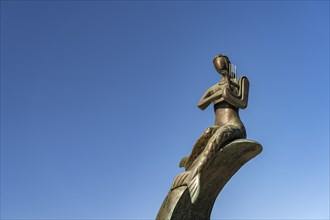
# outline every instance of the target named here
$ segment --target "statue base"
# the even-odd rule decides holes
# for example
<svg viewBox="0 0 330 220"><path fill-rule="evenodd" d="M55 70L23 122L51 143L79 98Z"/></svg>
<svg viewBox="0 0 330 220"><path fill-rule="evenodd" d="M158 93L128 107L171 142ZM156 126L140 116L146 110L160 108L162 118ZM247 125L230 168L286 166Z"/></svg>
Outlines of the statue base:
<svg viewBox="0 0 330 220"><path fill-rule="evenodd" d="M245 139L239 139L230 143L218 151L214 161L201 173L200 184L200 193L197 200L193 203L192 203L188 187L184 185L170 190L162 204L156 218L158 220L172 219L185 220L190 220L197 219L195 220L210 219L211 212L215 201L218 195L224 186L235 173L247 162L259 154L262 150L262 146L257 142Z"/></svg>

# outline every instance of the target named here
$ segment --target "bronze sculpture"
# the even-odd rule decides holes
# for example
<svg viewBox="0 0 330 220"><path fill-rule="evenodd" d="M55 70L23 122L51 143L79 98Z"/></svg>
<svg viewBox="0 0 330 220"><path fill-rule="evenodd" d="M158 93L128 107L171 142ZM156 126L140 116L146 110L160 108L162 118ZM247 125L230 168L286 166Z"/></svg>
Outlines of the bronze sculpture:
<svg viewBox="0 0 330 220"><path fill-rule="evenodd" d="M182 159L180 163L180 167L185 167L185 172L181 173L175 177L172 186L159 211L156 219L209 219L211 214L212 208L217 196L223 187L239 168L262 151L261 145L254 141L246 140L246 133L245 128L239 117L239 108L243 109L247 107L248 102L249 82L246 76L237 78L235 68L231 63L227 56L220 54L214 58L213 63L216 70L222 77L221 81L208 89L198 103L198 107L203 110L205 109L213 102L215 114L215 121L214 126L208 127L196 142L190 155Z"/></svg>

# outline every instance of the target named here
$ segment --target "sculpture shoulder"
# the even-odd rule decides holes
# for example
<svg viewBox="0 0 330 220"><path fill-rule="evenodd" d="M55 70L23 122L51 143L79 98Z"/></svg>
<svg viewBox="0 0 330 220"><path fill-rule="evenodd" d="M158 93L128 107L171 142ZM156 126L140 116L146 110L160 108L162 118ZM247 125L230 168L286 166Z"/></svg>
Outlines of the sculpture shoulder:
<svg viewBox="0 0 330 220"><path fill-rule="evenodd" d="M237 83L238 83L243 80L249 81L247 77L248 76L242 76L238 78L231 78L231 81Z"/></svg>
<svg viewBox="0 0 330 220"><path fill-rule="evenodd" d="M248 83L249 83L249 78L248 80L247 76L243 76L238 78L240 80L238 81L243 81L243 80Z"/></svg>
<svg viewBox="0 0 330 220"><path fill-rule="evenodd" d="M235 78L230 79L230 80L232 84L233 85L238 88L240 88L243 84L244 82L244 85L249 85L249 81L247 77L245 76L241 76L243 77Z"/></svg>
<svg viewBox="0 0 330 220"><path fill-rule="evenodd" d="M217 83L213 85L208 89L212 90L217 89L222 86L220 85L222 84Z"/></svg>
<svg viewBox="0 0 330 220"><path fill-rule="evenodd" d="M218 83L217 83L213 85L207 90L211 92L211 94L213 94L217 91L222 89L223 85Z"/></svg>

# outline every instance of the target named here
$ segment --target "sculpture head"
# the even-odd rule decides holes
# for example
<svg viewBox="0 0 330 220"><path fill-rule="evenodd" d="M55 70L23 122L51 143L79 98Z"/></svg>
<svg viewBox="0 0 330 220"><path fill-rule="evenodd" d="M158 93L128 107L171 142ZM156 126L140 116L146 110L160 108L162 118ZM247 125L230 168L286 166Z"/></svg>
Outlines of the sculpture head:
<svg viewBox="0 0 330 220"><path fill-rule="evenodd" d="M223 54L218 54L213 60L213 62L214 66L218 73L224 76L229 74L229 67L231 62L227 56Z"/></svg>

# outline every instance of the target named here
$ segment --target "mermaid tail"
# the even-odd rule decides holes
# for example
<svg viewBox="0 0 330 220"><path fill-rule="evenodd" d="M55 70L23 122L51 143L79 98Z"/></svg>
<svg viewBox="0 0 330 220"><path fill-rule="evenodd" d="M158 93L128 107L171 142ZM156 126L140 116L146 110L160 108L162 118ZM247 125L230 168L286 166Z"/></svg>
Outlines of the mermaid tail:
<svg viewBox="0 0 330 220"><path fill-rule="evenodd" d="M179 167L185 167L187 171L187 169L189 169L198 156L202 153L209 140L219 127L220 126L211 126L207 128L206 128L203 133L198 139L196 142L190 155L186 157L182 158L179 164Z"/></svg>
<svg viewBox="0 0 330 220"><path fill-rule="evenodd" d="M201 146L205 139L210 133L206 130L202 136L198 139L192 152L189 158L183 158L180 163L180 165L184 164L186 171L176 176L174 180L172 185L172 189L185 185L188 187L190 193L191 201L194 204L198 198L201 186L200 179L203 170L207 168L207 165L211 164L216 157L216 153L222 148L229 143L237 139L246 138L246 135L244 127L242 128L232 125L228 125L223 127L218 127L213 129L214 133L210 139L209 137L207 144Z"/></svg>

